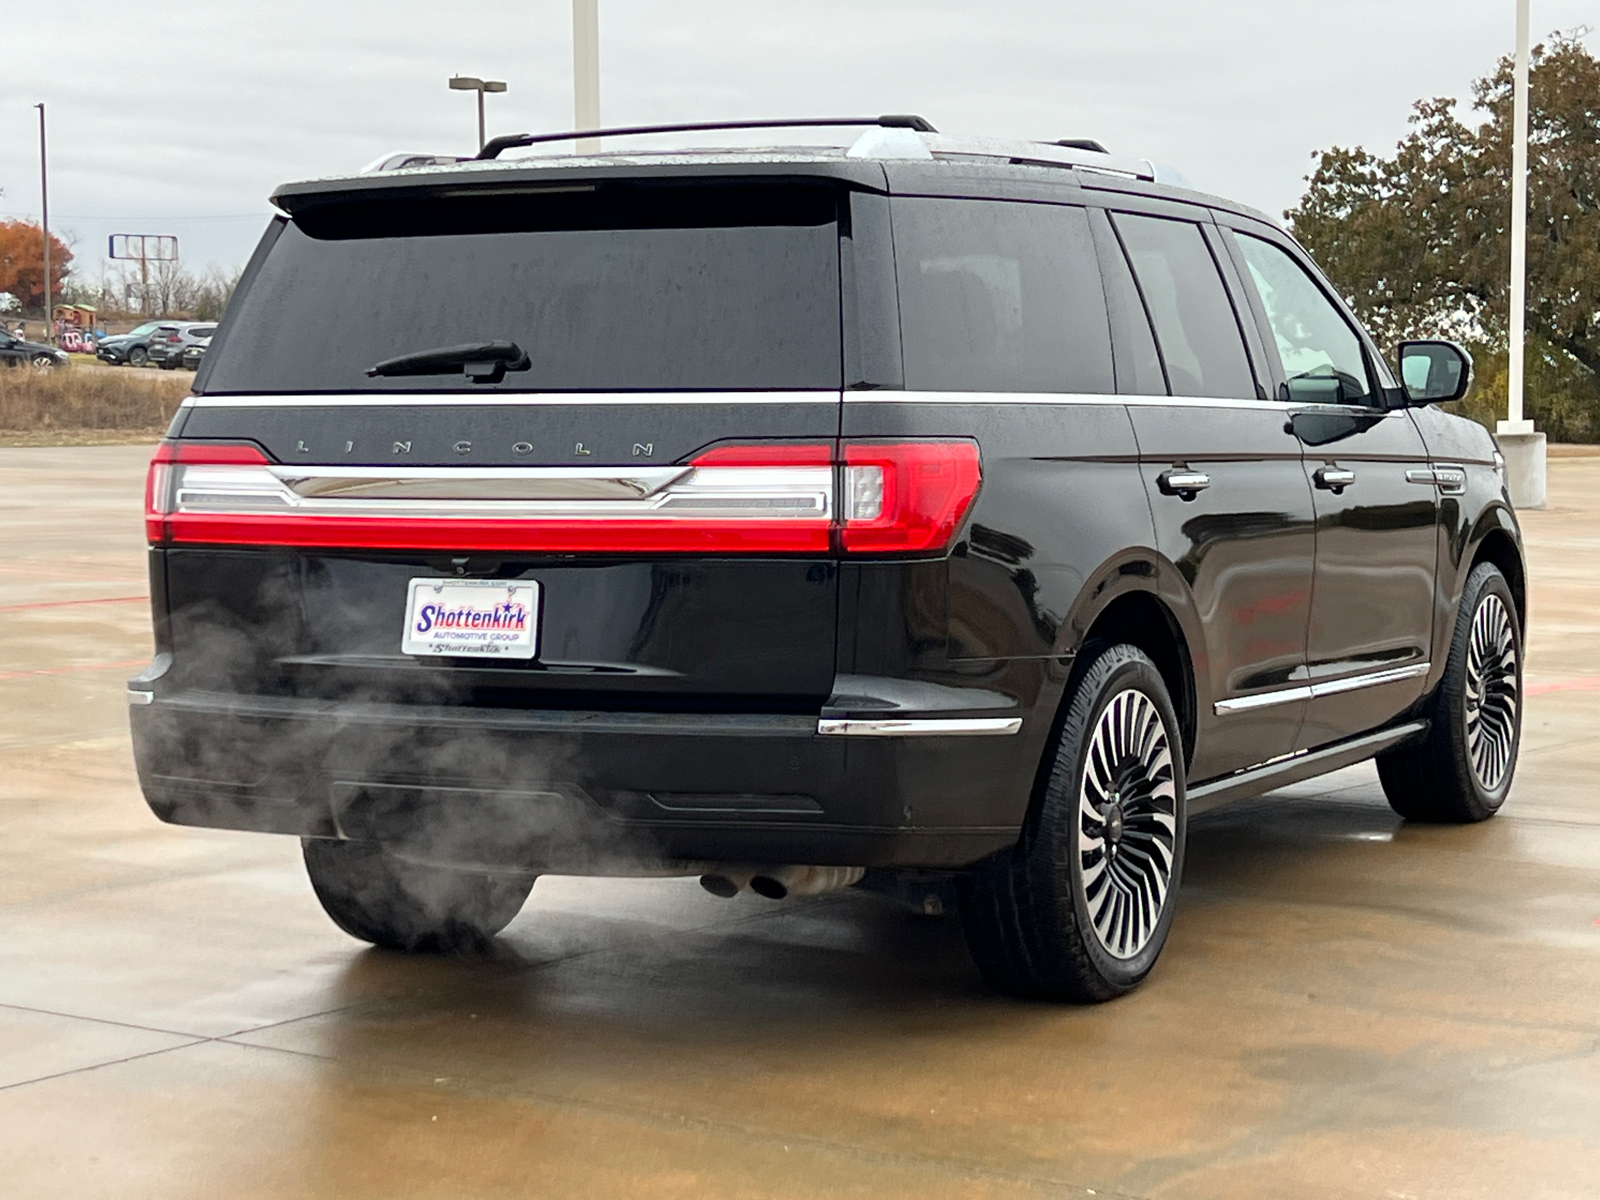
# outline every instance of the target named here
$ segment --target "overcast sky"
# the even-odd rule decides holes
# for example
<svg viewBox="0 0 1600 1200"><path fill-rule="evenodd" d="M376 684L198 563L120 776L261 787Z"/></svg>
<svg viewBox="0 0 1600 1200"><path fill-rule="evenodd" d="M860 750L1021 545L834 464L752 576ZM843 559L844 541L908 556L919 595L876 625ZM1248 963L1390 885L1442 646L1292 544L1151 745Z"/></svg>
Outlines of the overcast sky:
<svg viewBox="0 0 1600 1200"><path fill-rule="evenodd" d="M1433 95L1469 96L1470 83L1512 48L1515 0L987 0L986 4L939 0L601 0L602 106L606 124L769 116L921 112L943 131L1046 139L1084 135L1173 169L1192 185L1278 214L1300 196L1313 151L1337 143L1387 150L1404 134L1411 101ZM6 9L0 99L0 215L38 217L37 101L48 102L53 226L74 239L79 267L97 272L108 232L177 234L187 264L237 266L247 257L269 213L265 198L279 181L351 171L397 148L465 153L476 148L474 97L445 88L453 72L508 80L509 93L490 97L490 133L571 128L571 0L486 0L450 4L420 0L218 0L126 6L91 0L76 5L12 4ZM1535 36L1600 21L1600 0L1533 0Z"/></svg>

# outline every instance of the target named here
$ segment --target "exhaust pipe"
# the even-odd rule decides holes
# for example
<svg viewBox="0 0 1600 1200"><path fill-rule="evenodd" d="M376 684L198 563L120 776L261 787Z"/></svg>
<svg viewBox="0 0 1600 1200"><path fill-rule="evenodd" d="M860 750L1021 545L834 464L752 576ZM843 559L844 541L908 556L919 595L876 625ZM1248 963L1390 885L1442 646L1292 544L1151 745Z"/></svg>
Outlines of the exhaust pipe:
<svg viewBox="0 0 1600 1200"><path fill-rule="evenodd" d="M787 866L763 870L749 879L749 887L758 894L770 899L779 900L791 896L815 896L851 887L864 877L865 869L861 867L813 866Z"/></svg>
<svg viewBox="0 0 1600 1200"><path fill-rule="evenodd" d="M732 898L751 886L753 872L749 871L726 870L721 872L713 872L701 875L699 882L703 889L714 896L726 899Z"/></svg>

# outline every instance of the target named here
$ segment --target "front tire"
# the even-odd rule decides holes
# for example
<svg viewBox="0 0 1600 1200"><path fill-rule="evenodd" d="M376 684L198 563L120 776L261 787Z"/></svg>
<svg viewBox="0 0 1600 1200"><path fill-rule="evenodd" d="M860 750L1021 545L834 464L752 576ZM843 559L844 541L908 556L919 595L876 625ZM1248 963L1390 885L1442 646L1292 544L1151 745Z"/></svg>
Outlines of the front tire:
<svg viewBox="0 0 1600 1200"><path fill-rule="evenodd" d="M533 887L534 876L496 874L423 865L399 859L378 843L303 838L303 857L315 894L334 923L353 937L396 951L451 954L482 948L516 917Z"/></svg>
<svg viewBox="0 0 1600 1200"><path fill-rule="evenodd" d="M1146 978L1160 954L1171 928L1186 839L1186 805L1180 729L1166 686L1152 661L1134 646L1121 645L1084 650L1091 657L1076 678L1047 774L1018 846L972 871L961 881L961 908L968 947L981 976L995 990L1026 997L1075 1002L1104 1002L1133 990Z"/></svg>
<svg viewBox="0 0 1600 1200"><path fill-rule="evenodd" d="M1484 821L1498 813L1510 790L1519 751L1522 710L1522 633L1514 599L1503 573L1491 563L1481 563L1470 572L1463 594L1444 675L1428 705L1430 731L1423 741L1378 757L1377 766L1385 794L1395 812L1410 821L1464 824Z"/></svg>
<svg viewBox="0 0 1600 1200"><path fill-rule="evenodd" d="M44 354L37 354L30 361L31 365L36 372L43 373L53 369L57 365L56 361L52 356Z"/></svg>

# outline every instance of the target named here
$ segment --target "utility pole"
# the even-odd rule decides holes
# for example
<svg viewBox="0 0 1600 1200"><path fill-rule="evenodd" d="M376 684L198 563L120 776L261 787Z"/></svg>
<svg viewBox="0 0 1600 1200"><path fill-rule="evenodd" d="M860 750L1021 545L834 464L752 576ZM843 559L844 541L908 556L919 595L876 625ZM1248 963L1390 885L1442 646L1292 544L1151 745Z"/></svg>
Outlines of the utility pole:
<svg viewBox="0 0 1600 1200"><path fill-rule="evenodd" d="M574 97L575 101L575 129L579 131L597 130L601 127L598 0L573 0ZM600 138L590 138L577 140L576 149L579 154L598 152L601 148Z"/></svg>
<svg viewBox="0 0 1600 1200"><path fill-rule="evenodd" d="M1526 342L1530 97L1530 0L1517 0L1517 20L1514 83L1513 147L1511 179L1512 207L1511 221L1510 312L1507 419L1497 425L1497 437L1507 463L1508 484L1513 502L1519 507L1543 508L1546 501L1546 439L1524 415Z"/></svg>
<svg viewBox="0 0 1600 1200"><path fill-rule="evenodd" d="M55 345L49 227L45 105L42 101L35 105L39 113L39 128L43 245L42 249L44 312L46 333L45 339L50 345Z"/></svg>

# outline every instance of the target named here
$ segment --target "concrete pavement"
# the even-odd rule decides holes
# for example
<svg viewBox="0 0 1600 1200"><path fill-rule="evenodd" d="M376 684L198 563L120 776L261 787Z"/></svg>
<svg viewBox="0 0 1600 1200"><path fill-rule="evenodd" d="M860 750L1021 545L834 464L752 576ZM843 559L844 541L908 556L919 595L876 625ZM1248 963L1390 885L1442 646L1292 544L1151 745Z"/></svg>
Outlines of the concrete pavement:
<svg viewBox="0 0 1600 1200"><path fill-rule="evenodd" d="M1367 1197L1595 1197L1600 1183L1600 457L1551 460L1551 509L1525 517L1532 559L1530 702L1517 790L1500 818L1471 829L1406 828L1385 805L1368 766L1195 820L1181 912L1163 962L1137 995L1093 1010L1019 1004L984 994L966 960L956 923L911 917L855 893L801 902L711 899L691 881L543 880L493 953L467 960L408 959L365 949L335 930L312 897L293 840L162 827L139 799L124 729L123 682L149 654L139 503L146 447L0 450L0 1193L10 1197L912 1196Z"/></svg>

